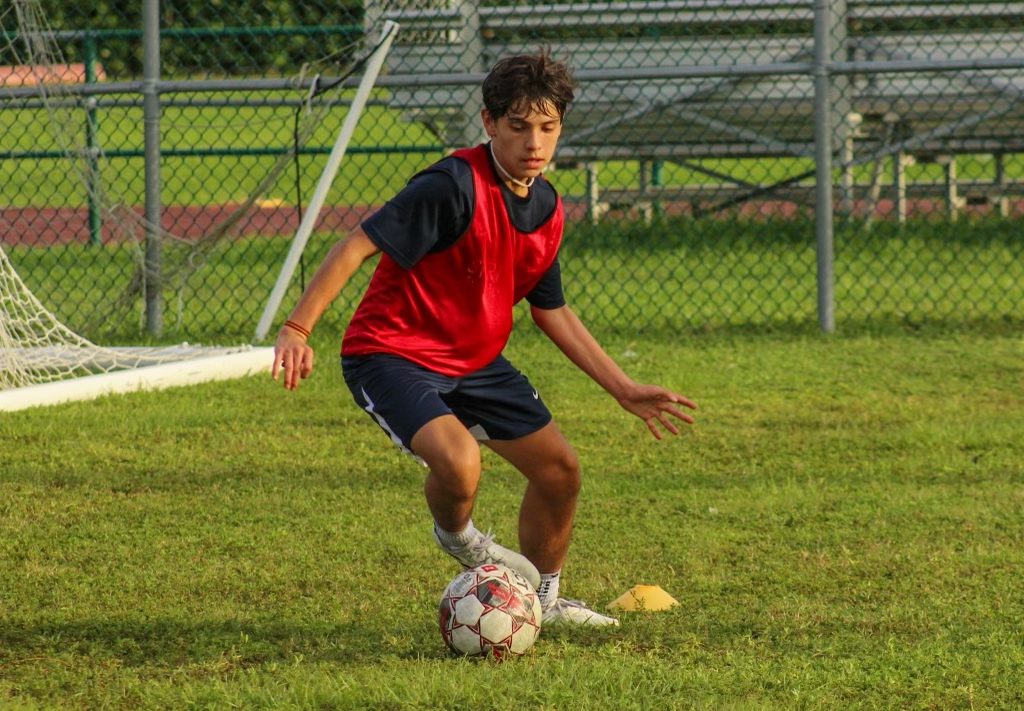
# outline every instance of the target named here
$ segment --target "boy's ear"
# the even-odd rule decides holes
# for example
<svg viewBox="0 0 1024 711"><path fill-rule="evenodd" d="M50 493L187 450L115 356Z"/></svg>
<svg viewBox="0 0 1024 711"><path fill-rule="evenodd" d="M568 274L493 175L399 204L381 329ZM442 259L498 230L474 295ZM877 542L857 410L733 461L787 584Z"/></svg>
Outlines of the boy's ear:
<svg viewBox="0 0 1024 711"><path fill-rule="evenodd" d="M484 128L489 137L493 138L497 132L496 121L491 116L488 110L485 108L481 110L481 117Z"/></svg>

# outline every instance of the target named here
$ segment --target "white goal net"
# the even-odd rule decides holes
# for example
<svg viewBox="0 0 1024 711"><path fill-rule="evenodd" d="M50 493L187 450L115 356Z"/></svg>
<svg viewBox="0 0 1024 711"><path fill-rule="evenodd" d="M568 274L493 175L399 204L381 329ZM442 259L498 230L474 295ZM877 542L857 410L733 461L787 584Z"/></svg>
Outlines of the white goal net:
<svg viewBox="0 0 1024 711"><path fill-rule="evenodd" d="M151 347L101 347L65 326L31 291L14 268L0 242L0 411L150 387L161 387L243 375L269 368L272 349L250 347L202 347L185 344ZM104 193L86 146L80 144L81 128L72 115L77 101L64 89L68 65L62 57L38 0L2 0L0 7L0 28L17 27L16 31L0 30L0 54L13 64L7 74L16 78L18 85L35 87L37 99L46 109L49 130L77 183L90 192L89 198L102 207L105 220L128 233L137 233L141 218L133 210L125 209Z"/></svg>
<svg viewBox="0 0 1024 711"><path fill-rule="evenodd" d="M82 126L82 96L74 94L67 83L68 67L56 41L57 35L48 24L38 0L0 0L0 57L13 58L19 84L33 86L33 102L44 107L47 127L74 180L85 192L89 202L100 210L104 229L117 235L116 241L135 245L135 273L124 293L109 305L113 314L131 307L152 283L180 289L203 264L218 243L276 181L324 116L341 102L346 78L360 70L363 76L300 231L315 218L324 191L335 170L398 25L388 22L375 47L369 45L368 38L304 65L295 84L305 97L302 110L296 114L292 145L269 169L244 201L200 237L182 238L148 222L138 210L103 182L102 153L86 142ZM112 348L99 346L66 327L32 292L14 268L0 241L0 410L92 397L106 392L184 384L269 370L273 349L244 346L230 348L189 346ZM149 275L142 236L156 234L165 246L159 274ZM317 83L324 71L335 71L341 76ZM310 90L302 90L301 76L313 76ZM290 264L286 261L278 287L287 281ZM0 75L0 102L5 99L4 84ZM265 318L277 306L269 303Z"/></svg>
<svg viewBox="0 0 1024 711"><path fill-rule="evenodd" d="M0 391L44 383L51 383L82 375L98 374L189 359L249 352L255 350L248 346L233 348L190 347L187 343L173 346L109 348L97 345L68 329L32 294L13 268L4 251L0 247Z"/></svg>

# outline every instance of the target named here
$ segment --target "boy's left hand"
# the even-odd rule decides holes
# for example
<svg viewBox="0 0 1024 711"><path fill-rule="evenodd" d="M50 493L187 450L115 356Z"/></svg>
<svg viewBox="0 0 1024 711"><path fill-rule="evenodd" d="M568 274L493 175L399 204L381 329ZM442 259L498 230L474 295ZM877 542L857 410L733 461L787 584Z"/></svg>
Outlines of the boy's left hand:
<svg viewBox="0 0 1024 711"><path fill-rule="evenodd" d="M636 383L629 392L618 400L622 407L644 420L654 437L660 440L663 436L658 424L674 435L678 435L680 430L670 416L691 425L695 419L678 407L682 406L691 409L696 409L696 404L684 396L659 386Z"/></svg>

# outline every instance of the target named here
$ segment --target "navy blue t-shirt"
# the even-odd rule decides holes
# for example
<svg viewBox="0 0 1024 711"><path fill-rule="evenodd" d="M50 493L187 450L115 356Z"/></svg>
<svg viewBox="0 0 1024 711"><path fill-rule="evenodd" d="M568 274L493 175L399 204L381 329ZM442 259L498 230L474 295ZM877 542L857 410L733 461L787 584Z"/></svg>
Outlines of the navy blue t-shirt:
<svg viewBox="0 0 1024 711"><path fill-rule="evenodd" d="M362 228L371 240L400 266L408 270L427 253L440 252L450 247L466 233L471 222L475 203L472 171L467 161L454 157L447 157L413 176L402 190L377 211L362 222ZM554 188L544 179L537 179L525 198L515 194L494 174L501 185L505 206L512 225L521 232L532 232L549 219L557 204ZM554 309L565 305L557 256L546 273L525 297L530 304L542 309Z"/></svg>

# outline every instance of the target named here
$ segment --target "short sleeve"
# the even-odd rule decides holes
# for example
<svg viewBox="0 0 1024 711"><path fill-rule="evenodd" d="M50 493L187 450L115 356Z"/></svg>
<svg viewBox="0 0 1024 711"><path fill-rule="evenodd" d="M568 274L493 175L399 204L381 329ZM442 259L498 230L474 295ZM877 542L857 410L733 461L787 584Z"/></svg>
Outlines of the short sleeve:
<svg viewBox="0 0 1024 711"><path fill-rule="evenodd" d="M473 209L473 186L471 170L465 161L449 157L414 175L402 190L361 223L362 228L373 243L404 268L409 269L427 253L448 247L460 238L469 227Z"/></svg>
<svg viewBox="0 0 1024 711"><path fill-rule="evenodd" d="M526 296L526 300L534 307L547 310L559 308L566 304L563 291L558 256L553 262L538 282Z"/></svg>

